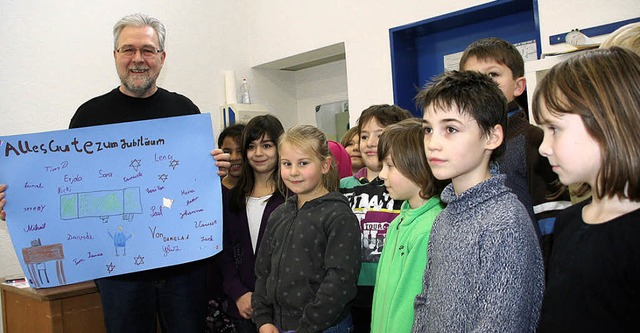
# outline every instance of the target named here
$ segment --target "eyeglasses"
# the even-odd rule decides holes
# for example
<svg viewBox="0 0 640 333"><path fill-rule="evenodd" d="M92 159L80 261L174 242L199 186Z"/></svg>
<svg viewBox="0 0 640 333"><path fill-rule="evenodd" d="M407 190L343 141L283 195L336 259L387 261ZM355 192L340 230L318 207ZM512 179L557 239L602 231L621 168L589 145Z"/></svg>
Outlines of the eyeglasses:
<svg viewBox="0 0 640 333"><path fill-rule="evenodd" d="M162 50L158 50L154 48L150 47L144 47L139 49L134 47L128 46L124 46L116 50L116 52L118 52L121 56L129 58L133 58L138 51L139 50L143 58L152 58L157 54L161 52L162 52Z"/></svg>

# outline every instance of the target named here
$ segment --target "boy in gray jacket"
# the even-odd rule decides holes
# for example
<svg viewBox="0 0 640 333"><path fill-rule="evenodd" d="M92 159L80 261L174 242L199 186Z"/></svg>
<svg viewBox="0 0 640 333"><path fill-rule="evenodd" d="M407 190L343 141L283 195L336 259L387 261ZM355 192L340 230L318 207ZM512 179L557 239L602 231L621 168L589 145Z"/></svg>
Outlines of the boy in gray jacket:
<svg viewBox="0 0 640 333"><path fill-rule="evenodd" d="M448 205L435 220L428 248L429 257L423 280L423 292L416 297L413 332L534 332L538 320L544 285L543 263L536 234L528 212L513 193L504 185L505 175L493 175L489 164L504 152L504 133L507 117L507 102L497 85L490 77L476 72L454 71L444 74L416 96L417 103L424 111L425 150L429 165L435 177L440 180L451 179L452 183L446 187L440 198Z"/></svg>

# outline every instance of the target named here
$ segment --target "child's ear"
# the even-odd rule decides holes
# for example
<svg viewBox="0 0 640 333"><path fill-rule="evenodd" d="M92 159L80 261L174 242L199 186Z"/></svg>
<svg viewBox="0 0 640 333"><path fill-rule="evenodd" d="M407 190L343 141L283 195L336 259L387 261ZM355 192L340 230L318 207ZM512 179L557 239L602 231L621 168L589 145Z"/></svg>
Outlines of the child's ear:
<svg viewBox="0 0 640 333"><path fill-rule="evenodd" d="M329 172L333 159L331 156L327 156L321 164L321 168L322 174L326 174Z"/></svg>
<svg viewBox="0 0 640 333"><path fill-rule="evenodd" d="M517 79L516 79L514 91L514 97L517 97L523 94L523 93L526 88L526 79L525 77L521 77Z"/></svg>
<svg viewBox="0 0 640 333"><path fill-rule="evenodd" d="M502 126L498 124L499 125L495 125L489 134L488 137L486 144L486 149L493 150L494 150L499 147L502 143L504 138L504 134Z"/></svg>

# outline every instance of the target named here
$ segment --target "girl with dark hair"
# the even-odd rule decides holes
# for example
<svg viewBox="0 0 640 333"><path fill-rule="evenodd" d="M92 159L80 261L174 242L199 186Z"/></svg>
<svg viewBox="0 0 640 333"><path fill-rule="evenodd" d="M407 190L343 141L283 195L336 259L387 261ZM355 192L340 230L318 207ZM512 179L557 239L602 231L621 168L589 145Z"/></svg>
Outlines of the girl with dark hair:
<svg viewBox="0 0 640 333"><path fill-rule="evenodd" d="M242 134L242 172L238 184L223 195L223 250L219 259L220 268L223 274L223 289L228 298L229 306L227 310L239 332L256 332L257 330L251 319L253 311L251 301L256 279L254 271L256 256L269 217L274 210L284 202L284 197L278 190L278 139L284 131L282 124L274 115L262 115L251 119L247 124Z"/></svg>

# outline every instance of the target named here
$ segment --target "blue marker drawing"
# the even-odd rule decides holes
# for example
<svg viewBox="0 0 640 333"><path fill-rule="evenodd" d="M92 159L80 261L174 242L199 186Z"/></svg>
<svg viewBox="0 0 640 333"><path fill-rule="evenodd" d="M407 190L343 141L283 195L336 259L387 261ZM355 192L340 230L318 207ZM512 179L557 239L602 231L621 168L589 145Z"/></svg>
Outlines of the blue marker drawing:
<svg viewBox="0 0 640 333"><path fill-rule="evenodd" d="M115 248L115 252L116 256L119 256L118 248L123 248L123 256L127 255L126 254L126 242L134 235L130 234L127 236L123 231L123 227L118 225L117 230L119 230L112 235L110 231L108 234L113 240L113 241Z"/></svg>

